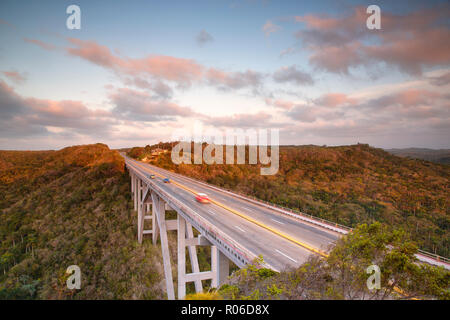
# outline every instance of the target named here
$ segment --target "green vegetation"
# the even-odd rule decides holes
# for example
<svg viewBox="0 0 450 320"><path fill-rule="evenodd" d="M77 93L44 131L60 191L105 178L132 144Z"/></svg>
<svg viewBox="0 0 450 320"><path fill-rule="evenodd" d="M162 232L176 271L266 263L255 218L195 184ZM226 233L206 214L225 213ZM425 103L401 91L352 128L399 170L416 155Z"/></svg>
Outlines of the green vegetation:
<svg viewBox="0 0 450 320"><path fill-rule="evenodd" d="M161 144L132 149L128 155L140 159L146 158L155 165L213 184L252 196L351 227L361 223L372 223L377 221L404 229L418 244L421 249L445 256L450 258L450 237L449 186L450 166L431 162L397 157L381 149L374 148L363 144L335 147L303 146L280 146L280 168L278 174L271 176L260 176L260 165L192 165L188 164L174 165L170 158L170 152L164 153L152 158L149 155L154 148L165 148L170 150L174 143Z"/></svg>
<svg viewBox="0 0 450 320"><path fill-rule="evenodd" d="M408 238L404 232L397 230L391 231L380 223L375 223L371 225L361 224L349 235L340 239L327 258L320 258L314 255L304 264L296 269L283 271L279 273L268 273L251 265L234 273L227 283L216 292L209 293L215 295L219 294L223 299L286 299L291 300L310 299L409 299L413 298L426 299L450 299L450 272L442 268L438 268L416 264L415 255L417 248ZM371 265L378 265L380 269L380 289L368 290L367 281L370 275L365 270Z"/></svg>
<svg viewBox="0 0 450 320"><path fill-rule="evenodd" d="M415 264L416 244L448 256L449 227L448 208L448 166L395 157L381 150L362 145L331 148L310 146L281 148L280 174L273 176L260 176L258 166L244 165L187 165L173 166L169 153L160 150L172 148L173 143L129 149L133 156L151 161L160 166L199 179L355 227L361 222L368 222L357 227L353 233L339 241L326 260L314 257L297 269L279 273L256 267L261 261L235 272L228 283L215 291L205 285L205 293L188 295L187 299L298 299L425 298L450 299L449 272L442 269ZM0 150L0 299L164 299L165 292L160 248L146 241L140 246L136 240L136 215L132 209L129 180L119 153L102 144L70 147L57 151L22 152ZM381 290L371 292L366 289L366 267L376 263L381 269ZM79 265L82 273L82 289L73 291L66 288L66 268L71 265ZM210 270L210 249L200 246L198 253L201 271ZM176 236L169 234L172 262L176 262ZM191 282L187 288L189 294L195 291ZM191 268L187 259L187 270Z"/></svg>
<svg viewBox="0 0 450 320"><path fill-rule="evenodd" d="M105 145L95 145L71 147L56 151L30 152L0 151L0 299L159 299L165 296L164 282L161 276L162 262L159 249L147 241L142 245L137 244L135 232L136 221L132 209L128 175L124 171L124 163L117 151L112 151ZM66 268L74 264L81 268L81 289L75 291L66 289Z"/></svg>

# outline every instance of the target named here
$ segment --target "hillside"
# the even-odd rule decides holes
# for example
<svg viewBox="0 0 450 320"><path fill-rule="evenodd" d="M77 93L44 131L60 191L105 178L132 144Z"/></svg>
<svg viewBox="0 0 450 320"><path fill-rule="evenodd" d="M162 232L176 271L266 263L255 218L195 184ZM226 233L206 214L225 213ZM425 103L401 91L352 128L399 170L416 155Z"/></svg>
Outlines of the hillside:
<svg viewBox="0 0 450 320"><path fill-rule="evenodd" d="M280 168L278 174L271 176L260 176L259 165L176 165L171 162L170 153L162 153L155 157L149 157L152 150L163 147L170 149L172 144L165 144L161 144L142 148L132 148L128 154L135 158L142 159L146 158L155 165L210 183L240 192L352 227L360 223L371 223L377 221L406 230L422 249L448 257L450 256L450 234L449 185L450 167L446 165L398 157L385 151L362 144L348 146L330 147L308 146L280 146Z"/></svg>
<svg viewBox="0 0 450 320"><path fill-rule="evenodd" d="M135 219L130 201L129 178L124 169L124 163L117 151L111 151L105 144L71 147L56 151L27 152L23 151L0 151L0 299L14 298L27 299L35 298L42 299L109 299L164 298L164 288L161 276L161 257L158 249L147 242L141 246L137 245L135 234ZM82 275L82 291L70 292L66 287L66 267L76 264L80 267Z"/></svg>
<svg viewBox="0 0 450 320"><path fill-rule="evenodd" d="M57 151L0 151L0 299L165 299L165 285L162 273L161 249L147 241L138 246L136 239L136 216L132 209L129 178L120 155L103 144L70 147ZM169 153L161 150L170 148L173 144L160 144L146 148L133 148L129 151L140 157L153 159L155 163L207 181L276 201L283 200L285 205L295 206L297 200L316 214L326 213L331 208L336 215L328 218L369 220L379 210L393 214L397 225L404 226L394 206L383 200L373 200L378 206L364 206L367 195L354 192L352 198L335 199L333 206L325 196L332 190L317 192L316 188L328 185L337 195L354 181L352 188L358 189L362 166L371 174L365 181L373 184L371 166L377 164L378 175L390 173L397 177L391 181L392 190L397 190L400 178L418 165L428 167L424 187L415 192L425 192L434 185L433 202L442 194L438 184L448 179L448 168L393 157L382 151L361 145L335 148L309 147L290 147L282 149L281 175L261 178L257 166L172 166ZM340 242L331 253L329 259L320 261L315 258L299 268L278 274L267 270L256 270L251 266L235 273L217 294L222 299L358 299L365 293L365 266L375 258L385 272L389 272L409 295L430 298L448 299L449 273L443 270L416 266L414 262L415 245L409 241L409 235L401 232L385 230L381 225L360 225L354 236ZM66 268L74 264L80 267L82 275L82 290L71 291L66 288ZM438 229L431 218L441 213L448 218L446 205L444 210L432 210L421 218L416 210L415 219ZM200 270L209 270L210 253L207 247L199 247ZM349 279L339 273L341 261L353 261L347 267L359 271ZM176 234L169 234L173 267L176 271ZM349 156L362 161L348 167ZM396 249L380 252L376 249L387 245ZM386 284L387 297L391 297L393 288ZM349 290L341 290L343 282L350 283ZM443 226L443 234L448 237L448 227ZM188 285L188 293L193 293L193 283ZM395 170L390 167L399 160ZM364 235L362 243L358 232ZM330 178L331 172L335 172L335 177ZM387 194L380 192L380 199Z"/></svg>
<svg viewBox="0 0 450 320"><path fill-rule="evenodd" d="M423 148L407 148L405 149L386 149L386 151L400 157L406 157L414 159L420 159L434 162L444 164L450 164L450 149L439 149L439 150Z"/></svg>

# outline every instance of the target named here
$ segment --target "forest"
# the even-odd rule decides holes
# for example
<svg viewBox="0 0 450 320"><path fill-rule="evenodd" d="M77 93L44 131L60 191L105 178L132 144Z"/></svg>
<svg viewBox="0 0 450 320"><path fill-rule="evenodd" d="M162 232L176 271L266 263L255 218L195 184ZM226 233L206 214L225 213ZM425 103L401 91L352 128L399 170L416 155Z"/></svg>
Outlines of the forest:
<svg viewBox="0 0 450 320"><path fill-rule="evenodd" d="M117 151L110 150L105 144L70 147L57 151L0 151L0 299L161 299L165 297L163 281L161 275L162 261L159 249L148 242L137 246L135 234L135 216L130 200L129 176L124 170L124 161ZM67 277L66 269L71 265L78 265L81 270L82 290L68 290L66 284Z"/></svg>

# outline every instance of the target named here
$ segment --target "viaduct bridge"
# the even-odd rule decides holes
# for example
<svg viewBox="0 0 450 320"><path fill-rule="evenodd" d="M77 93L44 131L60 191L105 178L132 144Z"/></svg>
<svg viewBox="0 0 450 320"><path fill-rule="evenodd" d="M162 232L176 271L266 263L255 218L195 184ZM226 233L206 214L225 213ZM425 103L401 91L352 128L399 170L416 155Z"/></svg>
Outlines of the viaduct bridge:
<svg viewBox="0 0 450 320"><path fill-rule="evenodd" d="M226 190L144 163L131 159L123 154L131 179L131 188L138 217L138 242L142 243L144 236L150 235L155 245L160 238L168 300L175 299L175 294L167 232L173 230L177 230L177 291L178 299L184 299L186 292L186 283L194 282L196 292L203 292L202 280L211 279L211 287L219 287L229 276L229 260L241 269L262 255L264 267L279 271L287 267L296 267L304 263L310 254L325 255L339 237L351 231L350 228L283 208ZM196 246L211 246L211 270L200 272L198 263ZM449 260L423 251L416 256L421 261L450 268ZM195 200L196 193L207 193L210 199L210 204L201 204ZM177 219L166 220L166 210L174 210L177 214ZM186 248L190 259L192 272L186 273ZM164 183L164 178L169 178L171 183ZM198 232L198 236L194 236L194 227Z"/></svg>

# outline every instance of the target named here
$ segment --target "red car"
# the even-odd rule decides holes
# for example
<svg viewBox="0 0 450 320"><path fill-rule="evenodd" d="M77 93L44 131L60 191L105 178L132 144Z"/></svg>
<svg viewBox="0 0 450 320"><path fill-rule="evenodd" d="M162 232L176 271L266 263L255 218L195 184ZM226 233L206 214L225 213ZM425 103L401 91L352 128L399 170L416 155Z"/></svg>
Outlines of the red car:
<svg viewBox="0 0 450 320"><path fill-rule="evenodd" d="M209 198L206 194L202 193L198 193L196 196L195 200L201 203L210 203L210 199Z"/></svg>

